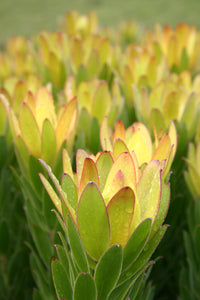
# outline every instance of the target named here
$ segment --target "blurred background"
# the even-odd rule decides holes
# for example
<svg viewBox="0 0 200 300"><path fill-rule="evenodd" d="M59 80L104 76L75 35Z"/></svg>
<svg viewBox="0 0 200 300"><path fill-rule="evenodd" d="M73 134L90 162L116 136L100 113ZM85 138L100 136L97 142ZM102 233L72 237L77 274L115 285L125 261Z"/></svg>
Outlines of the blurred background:
<svg viewBox="0 0 200 300"><path fill-rule="evenodd" d="M82 13L86 13L89 11L95 11L98 16L100 26L114 26L124 20L131 20L136 21L143 27L153 27L155 23L159 23L163 25L168 24L174 27L178 22L184 22L200 27L200 20L199 16L200 10L200 0L167 0L110 0L38 0L0 0L0 45L2 46L10 36L17 35L31 36L43 29L52 30L58 30L59 26L65 13L70 10L78 10Z"/></svg>

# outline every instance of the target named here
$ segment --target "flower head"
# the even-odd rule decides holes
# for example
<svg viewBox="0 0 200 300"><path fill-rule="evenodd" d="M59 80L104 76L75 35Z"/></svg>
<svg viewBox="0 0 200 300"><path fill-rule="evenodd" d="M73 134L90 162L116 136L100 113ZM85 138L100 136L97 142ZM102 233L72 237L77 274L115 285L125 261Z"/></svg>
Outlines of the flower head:
<svg viewBox="0 0 200 300"><path fill-rule="evenodd" d="M60 196L59 198L50 184L44 176L40 174L41 179L46 189L58 210L65 220L66 213L71 215L78 229L83 244L90 257L96 261L110 245L119 244L124 247L138 225L147 218L151 218L153 226L151 234L153 235L161 225L163 221L167 211L169 203L169 185L164 183L163 176L163 162L156 159L149 162L143 169L139 168L136 156L133 152L122 152L115 158L111 151L98 152L96 156L87 154L84 150L78 150L76 156L76 174L73 173L69 157L65 149L63 155L63 174L61 186L47 165L42 162L48 172L54 183Z"/></svg>

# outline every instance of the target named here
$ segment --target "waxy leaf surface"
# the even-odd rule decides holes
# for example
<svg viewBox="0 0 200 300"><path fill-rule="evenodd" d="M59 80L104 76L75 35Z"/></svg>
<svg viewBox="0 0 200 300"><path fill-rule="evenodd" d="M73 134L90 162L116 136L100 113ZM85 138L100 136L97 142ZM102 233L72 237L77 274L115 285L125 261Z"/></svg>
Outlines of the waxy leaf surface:
<svg viewBox="0 0 200 300"><path fill-rule="evenodd" d="M115 244L119 244L123 247L124 247L127 241L129 233L130 226L134 211L134 206L135 198L134 193L131 188L127 187L124 187L115 194L108 204L107 209L109 218L110 226L111 233L110 242L111 245Z"/></svg>
<svg viewBox="0 0 200 300"><path fill-rule="evenodd" d="M77 221L79 233L85 249L90 255L93 259L98 260L99 258L108 247L110 238L110 233L109 222L107 212L104 201L100 192L97 186L94 182L89 182L83 191L79 201L77 213Z"/></svg>

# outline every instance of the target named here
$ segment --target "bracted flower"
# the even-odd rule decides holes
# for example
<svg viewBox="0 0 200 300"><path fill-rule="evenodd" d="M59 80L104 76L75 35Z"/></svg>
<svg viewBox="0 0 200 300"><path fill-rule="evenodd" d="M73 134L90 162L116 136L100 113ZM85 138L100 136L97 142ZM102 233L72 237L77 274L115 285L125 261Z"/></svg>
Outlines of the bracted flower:
<svg viewBox="0 0 200 300"><path fill-rule="evenodd" d="M123 152L129 152L134 157L139 169L145 164L147 164L154 160L157 160L163 163L163 168L164 176L165 178L168 174L176 152L177 144L177 137L175 125L172 121L169 126L169 132L161 136L154 128L154 132L155 140L153 144L151 136L149 131L145 125L139 122L134 123L125 130L124 124L120 121L116 122L114 133L108 125L107 118L105 118L101 126L100 137L102 149L107 151L111 151L115 159Z"/></svg>
<svg viewBox="0 0 200 300"><path fill-rule="evenodd" d="M68 213L75 223L84 247L88 254L94 261L98 261L102 255L111 245L118 244L124 248L133 233L140 224L149 217L152 223L150 236L153 237L160 227L166 215L169 203L170 193L169 185L164 183L163 174L163 162L156 159L149 162L143 169L139 168L138 162L134 153L122 152L115 158L112 152L108 151L98 152L96 156L88 154L83 150L78 149L76 156L76 173L73 173L69 156L66 150L63 151L63 173L61 186L49 167L44 161L41 161L53 181L59 195L59 197L54 189L44 175L40 173L40 177L48 193L65 221Z"/></svg>
<svg viewBox="0 0 200 300"><path fill-rule="evenodd" d="M11 104L4 95L1 95L1 99L7 112L8 117L18 159L20 164L28 165L28 157L31 155L37 158L42 158L52 166L55 161L58 154L64 141L68 140L68 148L72 142L74 137L77 112L77 102L76 98L72 99L67 105L62 105L56 114L54 102L52 96L45 87L40 87L37 91L35 95L32 92L28 91L25 96L23 102L20 103L20 96L16 103Z"/></svg>

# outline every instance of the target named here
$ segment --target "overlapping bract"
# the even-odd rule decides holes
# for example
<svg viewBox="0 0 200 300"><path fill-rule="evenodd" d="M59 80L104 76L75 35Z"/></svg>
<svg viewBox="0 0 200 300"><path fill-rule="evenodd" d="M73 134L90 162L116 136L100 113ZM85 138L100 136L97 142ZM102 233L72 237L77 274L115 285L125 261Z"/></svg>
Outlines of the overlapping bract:
<svg viewBox="0 0 200 300"><path fill-rule="evenodd" d="M52 96L45 87L40 87L35 93L31 92L31 88L30 86L28 92L24 82L18 82L16 89L19 95L18 97L14 97L14 101L10 103L6 97L2 94L1 96L1 100L6 111L15 145L18 157L27 164L28 155L32 155L37 158L41 158L41 157L51 165L54 163L64 141L68 140L70 145L70 137L72 142L73 140L77 115L77 102L76 98L72 99L67 105L62 105L56 113L55 103Z"/></svg>
<svg viewBox="0 0 200 300"><path fill-rule="evenodd" d="M58 210L65 220L67 212L71 215L78 229L81 239L86 250L93 260L98 260L107 248L114 244L119 244L124 247L134 231L141 222L151 217L153 225L152 234L158 230L165 218L169 203L169 185L164 183L163 175L166 161L168 161L173 147L170 138L165 134L157 149L151 157L142 157L140 150L144 154L147 150L141 136L137 138L133 135L136 133L149 135L148 131L142 124L136 123L132 128L132 132L128 129L130 141L132 137L132 147L130 151L121 151L117 155L110 151L98 152L96 156L87 154L84 150L78 150L76 157L76 174L73 173L69 157L66 151L63 152L63 174L61 186L60 185L47 165L43 162L59 193L61 200L58 197L49 183L41 173L41 179L46 189ZM118 123L117 127L123 129L122 123ZM161 151L164 148L170 148L165 152ZM174 135L174 143L176 143L176 135ZM146 165L141 168L142 163L146 163ZM169 140L166 143L167 136ZM134 153L134 144L136 150ZM150 136L148 137L151 142Z"/></svg>
<svg viewBox="0 0 200 300"><path fill-rule="evenodd" d="M164 161L162 168L163 168L164 177L166 177L169 171L176 152L177 144L177 138L176 129L173 122L171 122L169 128L169 132L162 136L154 130L155 142L153 143L151 139L150 133L145 125L139 122L136 122L126 129L121 121L117 121L114 132L110 128L107 123L107 119L105 118L101 126L101 145L103 150L110 151L112 152L115 159L121 152L128 152L135 156L135 162L138 166L138 169L142 167L142 165L147 164L154 160Z"/></svg>
<svg viewBox="0 0 200 300"><path fill-rule="evenodd" d="M192 81L191 75L188 71L184 71L178 76L172 73L167 80L162 80L151 89L151 91L144 87L138 88L135 84L133 87L133 91L136 111L138 116L138 119L144 121L150 128L152 131L155 124L157 130L167 128L171 120L175 121L180 125L185 124L187 131L188 135L188 139L190 139L194 136L199 120L199 104L200 106L199 97L199 78L198 74Z"/></svg>

